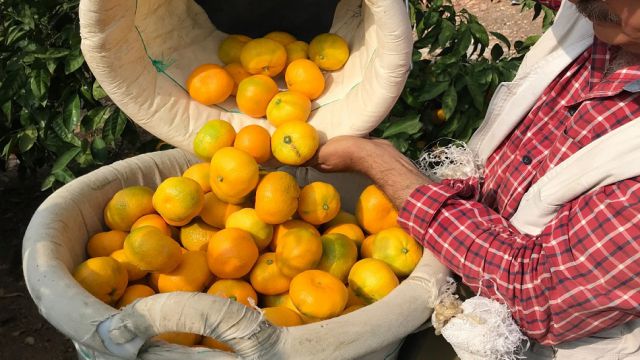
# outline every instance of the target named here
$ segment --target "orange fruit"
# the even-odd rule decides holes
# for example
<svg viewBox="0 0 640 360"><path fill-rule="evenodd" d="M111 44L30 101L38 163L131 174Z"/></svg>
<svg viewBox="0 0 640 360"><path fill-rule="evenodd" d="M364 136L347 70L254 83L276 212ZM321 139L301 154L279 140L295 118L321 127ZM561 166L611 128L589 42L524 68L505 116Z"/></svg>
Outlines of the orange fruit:
<svg viewBox="0 0 640 360"><path fill-rule="evenodd" d="M252 40L252 39L244 35L230 35L221 42L218 48L218 57L224 64L228 64L240 62L240 55L245 45Z"/></svg>
<svg viewBox="0 0 640 360"><path fill-rule="evenodd" d="M87 260L76 267L73 272L73 276L84 289L100 300L108 304L113 305L122 295L126 289L128 280L125 268L116 260L110 257L95 257Z"/></svg>
<svg viewBox="0 0 640 360"><path fill-rule="evenodd" d="M353 312L365 306L364 304L361 304L357 305L352 305L345 308L345 310L339 315L345 315L349 313Z"/></svg>
<svg viewBox="0 0 640 360"><path fill-rule="evenodd" d="M204 195L204 204L199 217L207 224L219 229L224 228L227 218L233 213L242 209L242 206L227 203L217 198L214 193L210 192Z"/></svg>
<svg viewBox="0 0 640 360"><path fill-rule="evenodd" d="M288 90L300 92L312 100L314 100L323 94L325 87L325 79L319 67L312 61L308 59L299 59L290 63L287 67L285 74L285 80Z"/></svg>
<svg viewBox="0 0 640 360"><path fill-rule="evenodd" d="M224 147L232 146L236 136L236 133L231 124L223 120L209 120L197 133L194 140L194 153L202 159L209 161L218 150Z"/></svg>
<svg viewBox="0 0 640 360"><path fill-rule="evenodd" d="M228 352L234 352L233 348L231 347L227 344L210 337L203 337L201 344L206 347L208 348L215 349Z"/></svg>
<svg viewBox="0 0 640 360"><path fill-rule="evenodd" d="M296 212L298 205L298 200L300 189L294 177L287 173L282 171L276 171L268 174L261 180L256 189L255 204L255 209L259 218L266 223L271 224L280 224L290 219Z"/></svg>
<svg viewBox="0 0 640 360"><path fill-rule="evenodd" d="M166 332L168 333L159 334L152 339L161 340L173 344L185 346L192 346L199 343L201 340L201 335L191 333L177 332Z"/></svg>
<svg viewBox="0 0 640 360"><path fill-rule="evenodd" d="M273 126L277 127L288 121L307 121L311 112L311 102L307 96L301 93L294 91L285 91L279 93L273 97L268 106L266 111L267 119Z"/></svg>
<svg viewBox="0 0 640 360"><path fill-rule="evenodd" d="M284 68L286 64L287 54L283 45L276 41L266 38L259 38L251 41L246 44L241 52L240 61L245 69L252 74L260 74L274 77L280 73Z"/></svg>
<svg viewBox="0 0 640 360"><path fill-rule="evenodd" d="M371 257L377 259L381 260L388 264L398 277L405 277L410 275L422 257L422 246L411 236L399 227L393 227L380 231L371 242Z"/></svg>
<svg viewBox="0 0 640 360"><path fill-rule="evenodd" d="M219 229L209 225L200 219L195 219L194 221L180 228L180 240L185 249L192 251L207 251L208 244L210 240L219 230Z"/></svg>
<svg viewBox="0 0 640 360"><path fill-rule="evenodd" d="M132 303L137 299L146 297L154 295L155 291L151 288L145 285L140 284L136 284L127 287L124 292L122 296L117 303L116 308L120 309Z"/></svg>
<svg viewBox="0 0 640 360"><path fill-rule="evenodd" d="M234 81L234 86L231 94L235 96L237 93L240 82L251 75L250 73L246 71L242 65L238 62L230 63L223 68L230 74Z"/></svg>
<svg viewBox="0 0 640 360"><path fill-rule="evenodd" d="M370 304L381 299L399 285L399 281L392 269L384 262L380 260L371 258L367 258L359 261L353 266L349 273L348 278L349 287L357 297L364 301L365 304Z"/></svg>
<svg viewBox="0 0 640 360"><path fill-rule="evenodd" d="M273 252L269 252L260 256L250 274L250 281L252 286L258 293L268 295L275 295L283 293L289 290L289 286L291 279L282 274L276 264L276 254Z"/></svg>
<svg viewBox="0 0 640 360"><path fill-rule="evenodd" d="M387 196L376 185L370 185L362 192L357 202L355 214L359 223L368 233L373 234L377 233L387 228L398 226L397 221L398 213L395 207Z"/></svg>
<svg viewBox="0 0 640 360"><path fill-rule="evenodd" d="M268 131L259 125L249 125L240 130L237 135L233 146L236 148L244 151L251 155L259 163L265 163L271 156L270 135Z"/></svg>
<svg viewBox="0 0 640 360"><path fill-rule="evenodd" d="M235 85L234 80L230 74L223 68L216 64L205 64L199 66L191 73L186 82L186 88L192 98L201 103L208 106L222 103L230 96Z"/></svg>
<svg viewBox="0 0 640 360"><path fill-rule="evenodd" d="M131 232L125 240L124 245L125 254L130 263L145 271L169 272L176 268L182 259L181 248L178 243L158 229L152 226L143 226Z"/></svg>
<svg viewBox="0 0 640 360"><path fill-rule="evenodd" d="M141 270L141 269L130 261L126 255L125 250L121 249L116 251L111 254L111 257L117 260L125 269L127 273L129 281L133 281L138 280L144 277L148 274L148 271Z"/></svg>
<svg viewBox="0 0 640 360"><path fill-rule="evenodd" d="M339 213L341 204L340 195L333 185L323 182L314 182L305 186L301 191L299 199L298 213L303 220L315 225L319 225L327 222L333 219Z"/></svg>
<svg viewBox="0 0 640 360"><path fill-rule="evenodd" d="M107 204L104 210L104 219L107 226L112 230L129 231L136 220L145 215L154 213L152 202L153 190L144 186L131 186L123 189L117 192Z"/></svg>
<svg viewBox="0 0 640 360"><path fill-rule="evenodd" d="M293 303L300 313L306 316L317 319L326 319L334 317L340 314L345 308L348 297L348 292L346 286L336 277L326 272L319 270L307 270L294 277L291 282L289 294Z"/></svg>
<svg viewBox="0 0 640 360"><path fill-rule="evenodd" d="M211 160L210 181L213 193L221 200L235 204L239 204L243 202L245 196L255 189L259 179L259 169L258 165L253 157L244 151L231 147L225 147L217 151Z"/></svg>
<svg viewBox="0 0 640 360"><path fill-rule="evenodd" d="M324 223L324 228L327 229L334 226L344 224L353 224L358 225L358 222L356 216L348 212L342 210L338 212L338 214L332 220L325 224Z"/></svg>
<svg viewBox="0 0 640 360"><path fill-rule="evenodd" d="M224 229L215 234L209 242L207 256L209 268L213 274L220 278L227 279L235 279L240 278L249 273L258 258L259 252L257 247L252 237L248 232L238 229Z"/></svg>
<svg viewBox="0 0 640 360"><path fill-rule="evenodd" d="M313 157L319 145L319 139L317 131L310 125L306 122L294 121L289 121L279 126L274 133L271 139L271 146L273 154L279 162L289 165L301 165Z"/></svg>
<svg viewBox="0 0 640 360"><path fill-rule="evenodd" d="M157 285L159 292L163 293L176 291L197 292L202 291L209 282L213 276L209 270L207 260L207 254L203 251L188 251L183 254L181 263L173 271L166 273L159 273L157 281Z"/></svg>
<svg viewBox="0 0 640 360"><path fill-rule="evenodd" d="M245 281L241 280L223 279L217 281L208 289L207 293L209 294L226 298L236 301L250 307L255 304L257 304L257 295L251 285Z"/></svg>
<svg viewBox="0 0 640 360"><path fill-rule="evenodd" d="M90 237L87 243L87 252L90 258L91 257L109 256L115 251L122 249L127 233L122 231L114 230L97 233Z"/></svg>
<svg viewBox="0 0 640 360"><path fill-rule="evenodd" d="M269 103L275 95L279 92L279 88L273 79L265 75L254 75L244 79L239 83L236 98L238 109L245 114L255 118L260 118L266 115L267 108Z"/></svg>
<svg viewBox="0 0 640 360"><path fill-rule="evenodd" d="M204 193L211 191L211 188L209 180L210 174L209 176L210 163L206 162L202 162L194 165L190 167L184 172L182 176L193 180L197 182L201 187Z"/></svg>
<svg viewBox="0 0 640 360"><path fill-rule="evenodd" d="M331 71L337 70L343 67L349 57L349 48L347 42L341 37L335 34L325 33L317 36L310 42L308 50L309 59L315 62L321 69Z"/></svg>
<svg viewBox="0 0 640 360"><path fill-rule="evenodd" d="M276 251L276 263L282 274L291 278L304 271L315 268L320 262L322 255L322 242L319 236L313 232L302 228L296 228L288 231L279 239Z"/></svg>
<svg viewBox="0 0 640 360"><path fill-rule="evenodd" d="M251 234L259 250L265 249L268 246L272 239L273 233L273 226L264 222L259 218L255 209L251 208L245 208L230 215L227 219L225 226L226 229L234 228L244 230Z"/></svg>
<svg viewBox="0 0 640 360"><path fill-rule="evenodd" d="M296 60L301 59L307 59L308 50L308 46L309 46L306 42L302 41L295 41L284 46L287 53L287 65Z"/></svg>
<svg viewBox="0 0 640 360"><path fill-rule="evenodd" d="M296 41L296 38L292 35L288 33L280 31L273 31L264 36L264 38L270 39L275 41L279 43L284 46L286 46Z"/></svg>
<svg viewBox="0 0 640 360"><path fill-rule="evenodd" d="M374 234L366 237L363 241L360 247L360 252L361 258L368 258L372 257L372 247L373 241L376 235Z"/></svg>
<svg viewBox="0 0 640 360"><path fill-rule="evenodd" d="M340 234L329 234L321 237L323 247L321 260L318 266L318 269L327 272L346 283L349 272L351 268L356 262L358 258L358 252L355 243L350 239L344 235Z"/></svg>
<svg viewBox="0 0 640 360"><path fill-rule="evenodd" d="M348 223L346 224L342 224L336 225L327 229L324 233L324 235L331 234L342 234L354 241L357 247L360 247L365 237L365 236L362 230L358 225Z"/></svg>
<svg viewBox="0 0 640 360"><path fill-rule="evenodd" d="M153 205L156 210L168 224L175 226L184 226L200 213L204 203L204 194L201 187L195 180L184 177L170 177L163 181L156 190L153 196Z"/></svg>
<svg viewBox="0 0 640 360"><path fill-rule="evenodd" d="M288 231L295 228L301 228L306 229L314 233L318 236L320 236L320 234L316 228L312 225L306 222L299 220L293 219L295 220L289 220L283 223L276 225L274 229L274 233L272 242L270 244L270 250L275 251L280 238Z"/></svg>
<svg viewBox="0 0 640 360"><path fill-rule="evenodd" d="M171 228L160 215L156 214L150 214L141 217L132 225L131 230L132 231L140 227L150 225L148 226L153 226L163 231L167 236L172 236L172 230Z"/></svg>
<svg viewBox="0 0 640 360"><path fill-rule="evenodd" d="M286 307L270 307L262 309L264 316L268 321L274 325L284 327L294 326L298 326L303 324L302 320L298 314L294 311Z"/></svg>

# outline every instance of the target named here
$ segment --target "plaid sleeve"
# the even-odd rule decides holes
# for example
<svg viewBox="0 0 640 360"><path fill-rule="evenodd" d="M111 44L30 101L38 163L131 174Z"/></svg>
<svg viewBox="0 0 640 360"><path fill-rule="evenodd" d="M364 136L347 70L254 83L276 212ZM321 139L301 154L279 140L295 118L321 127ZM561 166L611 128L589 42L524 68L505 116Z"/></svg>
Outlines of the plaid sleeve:
<svg viewBox="0 0 640 360"><path fill-rule="evenodd" d="M400 213L399 223L475 291L506 304L510 308L515 320L528 336L544 344L550 345L590 335L640 316L640 225L640 177L603 187L564 205L540 235L532 236L521 233L499 214L477 201L462 199L459 195L465 186L425 185L416 188L406 201Z"/></svg>

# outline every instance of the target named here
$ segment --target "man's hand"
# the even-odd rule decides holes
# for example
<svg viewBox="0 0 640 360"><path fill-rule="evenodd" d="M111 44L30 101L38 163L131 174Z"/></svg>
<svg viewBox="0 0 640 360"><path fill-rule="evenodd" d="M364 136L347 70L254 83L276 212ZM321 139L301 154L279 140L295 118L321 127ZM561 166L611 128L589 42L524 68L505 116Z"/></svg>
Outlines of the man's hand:
<svg viewBox="0 0 640 360"><path fill-rule="evenodd" d="M404 202L414 188L420 185L433 183L418 170L409 159L402 155L389 141L378 139L366 139L349 136L342 136L330 140L318 150L314 166L323 172L334 172L353 171L362 173L370 178L386 193L397 208L401 208Z"/></svg>

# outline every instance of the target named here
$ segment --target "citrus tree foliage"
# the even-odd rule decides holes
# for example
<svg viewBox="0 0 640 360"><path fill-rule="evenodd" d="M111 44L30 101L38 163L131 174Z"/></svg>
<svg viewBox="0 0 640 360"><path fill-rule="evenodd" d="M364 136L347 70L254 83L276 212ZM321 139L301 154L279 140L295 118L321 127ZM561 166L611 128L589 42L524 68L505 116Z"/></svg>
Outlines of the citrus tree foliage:
<svg viewBox="0 0 640 360"><path fill-rule="evenodd" d="M12 154L17 155L21 170L30 171L50 166L50 173L42 185L43 189L72 180L76 173L108 162L120 155L116 148L122 149L123 139L130 144L138 144L137 129L120 110L110 102L105 93L93 77L81 54L78 15L78 1L57 0L39 1L0 0L0 131L0 152L4 161Z"/></svg>
<svg viewBox="0 0 640 360"><path fill-rule="evenodd" d="M526 52L540 36L532 36L523 40L511 41L498 32L488 32L475 16L464 9L457 11L448 0L435 0L424 3L418 0L409 0L411 18L417 38L414 44L413 65L405 88L390 114L373 134L388 139L401 151L414 158L424 149L453 139L467 141L482 121L492 95L499 83L512 80ZM534 20L542 11L547 16L549 9L541 7L538 3L526 2L522 9L535 8ZM551 18L546 20L550 24Z"/></svg>

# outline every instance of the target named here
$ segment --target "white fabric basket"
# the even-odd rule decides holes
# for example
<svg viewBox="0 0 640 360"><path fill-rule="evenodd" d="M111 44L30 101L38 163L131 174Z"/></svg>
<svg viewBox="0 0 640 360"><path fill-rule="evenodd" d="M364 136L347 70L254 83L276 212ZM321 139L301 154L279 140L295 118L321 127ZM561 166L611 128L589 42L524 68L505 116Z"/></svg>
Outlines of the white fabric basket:
<svg viewBox="0 0 640 360"><path fill-rule="evenodd" d="M58 329L82 347L83 353L102 359L122 359L138 357L144 359L214 359L239 358L326 359L381 358L393 358L402 339L428 320L442 285L446 282L447 270L427 251L413 273L384 299L350 314L321 322L288 328L269 326L257 312L240 304L205 294L183 293L158 294L141 300L121 311L106 305L83 289L72 277L71 270L86 258L85 249L88 236L104 228L102 210L116 190L133 185L143 185L154 188L165 178L179 175L198 159L178 149L137 156L102 168L75 180L54 193L37 210L26 232L23 245L23 265L27 286L42 315ZM170 331L192 332L227 340L237 351L236 355L200 348L190 348L155 344L138 352L139 345L153 335ZM318 180L333 183L341 193L345 210L353 211L358 196L369 181L360 176L352 174L323 174L307 168L289 168L301 185ZM131 348L120 353L108 349L104 343L130 340ZM100 335L97 327L102 324L113 331Z"/></svg>
<svg viewBox="0 0 640 360"><path fill-rule="evenodd" d="M274 130L265 119L254 119L237 111L233 98L218 106L205 106L191 99L184 89L185 81L194 68L205 63L221 63L217 56L218 44L228 35L216 29L205 12L193 0L81 0L80 5L80 19L83 54L94 75L112 100L134 121L156 136L179 148L191 151L193 139L198 129L209 119L222 119L228 121L238 130L249 124L259 124L272 131ZM330 32L340 34L349 44L352 56L341 70L326 73L326 92L313 102L310 123L319 131L322 141L340 135L364 136L376 127L389 112L403 89L411 63L413 37L405 3L401 0L341 0L338 4Z"/></svg>

